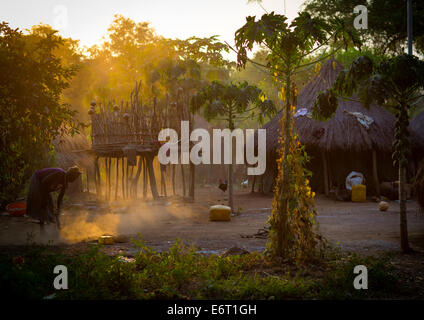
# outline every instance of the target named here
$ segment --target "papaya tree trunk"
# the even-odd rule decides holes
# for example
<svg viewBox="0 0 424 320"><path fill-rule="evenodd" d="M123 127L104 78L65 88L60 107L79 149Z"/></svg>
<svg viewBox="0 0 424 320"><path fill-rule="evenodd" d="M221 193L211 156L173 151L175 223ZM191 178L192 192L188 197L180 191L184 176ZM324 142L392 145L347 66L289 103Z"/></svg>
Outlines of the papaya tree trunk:
<svg viewBox="0 0 424 320"><path fill-rule="evenodd" d="M291 125L290 95L291 75L289 71L287 71L285 87L285 91L284 112L285 116L284 123L284 141L282 153L283 169L283 173L281 183L281 187L279 197L279 207L277 229L277 256L284 257L287 250L287 243L286 234L287 236L286 228L288 216L288 201L287 197L288 187L288 179L289 175L288 173L287 156L289 151L290 141L290 123Z"/></svg>
<svg viewBox="0 0 424 320"><path fill-rule="evenodd" d="M232 214L234 212L233 193L233 155L232 140L232 136L230 135L229 151L230 157L230 163L228 166L228 194L229 192L228 201L228 205L231 209ZM231 132L234 130L233 116L232 112L232 108L230 106L229 117L229 128Z"/></svg>

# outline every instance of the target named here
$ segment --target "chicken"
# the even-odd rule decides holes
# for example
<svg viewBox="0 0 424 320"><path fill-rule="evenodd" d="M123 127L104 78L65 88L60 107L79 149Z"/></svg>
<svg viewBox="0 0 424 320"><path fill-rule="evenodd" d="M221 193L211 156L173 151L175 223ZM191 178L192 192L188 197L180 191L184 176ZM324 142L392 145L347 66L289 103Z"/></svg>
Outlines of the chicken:
<svg viewBox="0 0 424 320"><path fill-rule="evenodd" d="M226 182L222 182L221 178L220 180L219 178L219 184L218 188L220 189L225 193L227 189L227 180L224 181Z"/></svg>

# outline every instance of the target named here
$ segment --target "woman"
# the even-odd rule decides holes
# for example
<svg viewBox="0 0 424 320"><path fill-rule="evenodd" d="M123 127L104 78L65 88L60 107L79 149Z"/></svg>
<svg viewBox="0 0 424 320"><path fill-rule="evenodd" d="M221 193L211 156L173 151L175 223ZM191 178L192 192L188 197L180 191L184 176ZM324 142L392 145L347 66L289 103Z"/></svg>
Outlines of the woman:
<svg viewBox="0 0 424 320"><path fill-rule="evenodd" d="M62 201L68 183L76 180L81 173L78 167L75 166L70 168L66 171L60 168L46 168L36 171L31 178L27 198L27 215L40 221L40 227L43 227L44 223L52 222L56 221L58 227L60 230L60 223L59 218ZM57 209L54 213L54 208L53 199L51 193L56 191L60 191L57 201Z"/></svg>

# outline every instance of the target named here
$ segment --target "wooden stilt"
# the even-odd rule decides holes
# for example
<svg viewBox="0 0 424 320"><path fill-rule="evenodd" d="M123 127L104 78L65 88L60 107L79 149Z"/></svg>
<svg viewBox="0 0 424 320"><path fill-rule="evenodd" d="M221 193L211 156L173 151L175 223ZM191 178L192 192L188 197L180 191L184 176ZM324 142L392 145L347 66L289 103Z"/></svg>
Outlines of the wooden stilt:
<svg viewBox="0 0 424 320"><path fill-rule="evenodd" d="M145 156L143 158L143 198L146 198L147 196L148 176L147 178L147 160Z"/></svg>
<svg viewBox="0 0 424 320"><path fill-rule="evenodd" d="M166 178L167 174L166 176L166 166L164 166L163 169L163 174L164 180L163 178L164 185L163 183L164 189L164 196L167 197L167 191Z"/></svg>
<svg viewBox="0 0 424 320"><path fill-rule="evenodd" d="M176 166L175 164L171 164L172 174L172 185L173 193L174 197L176 195L175 184L175 176Z"/></svg>
<svg viewBox="0 0 424 320"><path fill-rule="evenodd" d="M90 193L89 182L90 182L89 179L89 168L86 168L86 179L87 189L87 193Z"/></svg>
<svg viewBox="0 0 424 320"><path fill-rule="evenodd" d="M321 152L322 157L323 167L324 183L324 187L325 195L328 196L329 194L329 187L328 174L327 161L326 152L323 148Z"/></svg>
<svg viewBox="0 0 424 320"><path fill-rule="evenodd" d="M108 158L107 161L107 168L106 172L107 180L107 200L110 200L111 186L111 178L110 174L111 170L110 165L111 167L111 158Z"/></svg>
<svg viewBox="0 0 424 320"><path fill-rule="evenodd" d="M163 196L165 195L165 183L164 179L165 180L164 176L163 165L160 165L160 171L161 185L161 189L160 193L162 197Z"/></svg>
<svg viewBox="0 0 424 320"><path fill-rule="evenodd" d="M105 184L106 182L105 186L104 195L104 199L107 200L108 181L107 168L107 159L106 157L102 160L104 160L105 174L105 180L106 178Z"/></svg>
<svg viewBox="0 0 424 320"><path fill-rule="evenodd" d="M124 163L125 161L125 157L122 157L121 160L122 175L121 179L122 195L122 199L125 199L125 163Z"/></svg>
<svg viewBox="0 0 424 320"><path fill-rule="evenodd" d="M150 186L152 195L154 199L158 199L159 197L159 195L157 191L156 181L155 178L153 164L153 157L150 155L149 154L146 158L147 166L149 177Z"/></svg>
<svg viewBox="0 0 424 320"><path fill-rule="evenodd" d="M129 192L129 187L128 183L129 179L129 169L128 158L126 161L126 171L125 186L126 198L129 198L130 197Z"/></svg>
<svg viewBox="0 0 424 320"><path fill-rule="evenodd" d="M182 182L183 196L185 197L186 195L185 180L184 168L183 164L179 165L181 166L181 170Z"/></svg>
<svg viewBox="0 0 424 320"><path fill-rule="evenodd" d="M377 155L376 150L373 149L372 153L373 171L373 175L375 186L376 193L377 197L380 197L380 188L378 175L377 164Z"/></svg>
<svg viewBox="0 0 424 320"><path fill-rule="evenodd" d="M133 166L129 166L128 168L129 170L128 174L127 179L128 190L129 198L132 198L133 194L132 182L133 174Z"/></svg>
<svg viewBox="0 0 424 320"><path fill-rule="evenodd" d="M189 169L190 167L190 179L189 192L189 196L193 201L195 197L195 166L194 164L190 162Z"/></svg>
<svg viewBox="0 0 424 320"><path fill-rule="evenodd" d="M96 157L95 164L95 171L96 189L96 193L98 198L101 198L101 185L100 176L99 161L99 157Z"/></svg>
<svg viewBox="0 0 424 320"><path fill-rule="evenodd" d="M104 160L105 164L105 171L106 181L105 196L105 200L109 200L110 198L110 187L111 183L110 178L110 164L111 166L110 158L106 157Z"/></svg>
<svg viewBox="0 0 424 320"><path fill-rule="evenodd" d="M98 187L96 166L96 160L94 160L93 167L93 174L94 184L96 196L98 193Z"/></svg>
<svg viewBox="0 0 424 320"><path fill-rule="evenodd" d="M133 185L134 191L134 197L137 198L138 183L140 175L141 175L142 169L143 165L142 167L143 161L142 156L140 156L138 162L138 166L135 178L134 179L134 187Z"/></svg>
<svg viewBox="0 0 424 320"><path fill-rule="evenodd" d="M108 178L109 182L108 189L108 200L112 199L111 198L111 190L112 186L111 175L112 168L111 170L112 164L112 158L109 158L108 169Z"/></svg>
<svg viewBox="0 0 424 320"><path fill-rule="evenodd" d="M119 176L119 158L115 158L116 162L116 167L115 184L115 202L118 198L118 192Z"/></svg>

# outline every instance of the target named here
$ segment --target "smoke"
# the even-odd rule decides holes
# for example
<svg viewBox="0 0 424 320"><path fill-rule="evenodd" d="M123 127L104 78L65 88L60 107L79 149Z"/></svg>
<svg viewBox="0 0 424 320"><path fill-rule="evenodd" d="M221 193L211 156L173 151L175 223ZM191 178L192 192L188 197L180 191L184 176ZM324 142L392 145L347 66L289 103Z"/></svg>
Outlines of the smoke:
<svg viewBox="0 0 424 320"><path fill-rule="evenodd" d="M117 226L119 222L120 218L118 215L109 214L101 215L95 215L89 214L86 210L77 214L69 214L64 216L61 220L63 227L60 232L60 238L69 243L73 243L85 240L91 240L99 237L103 235L112 235L116 234Z"/></svg>
<svg viewBox="0 0 424 320"><path fill-rule="evenodd" d="M174 200L174 202L169 201L161 203L146 202L140 203L130 202L122 203L114 207L110 207L107 213L92 212L85 210L66 213L61 220L63 227L60 232L60 239L67 243L74 243L82 241L93 240L103 235L110 235L114 236L121 235L135 235L149 230L159 223L173 223L180 219L192 219L194 215L199 215L199 210L194 210L193 206L178 202Z"/></svg>

